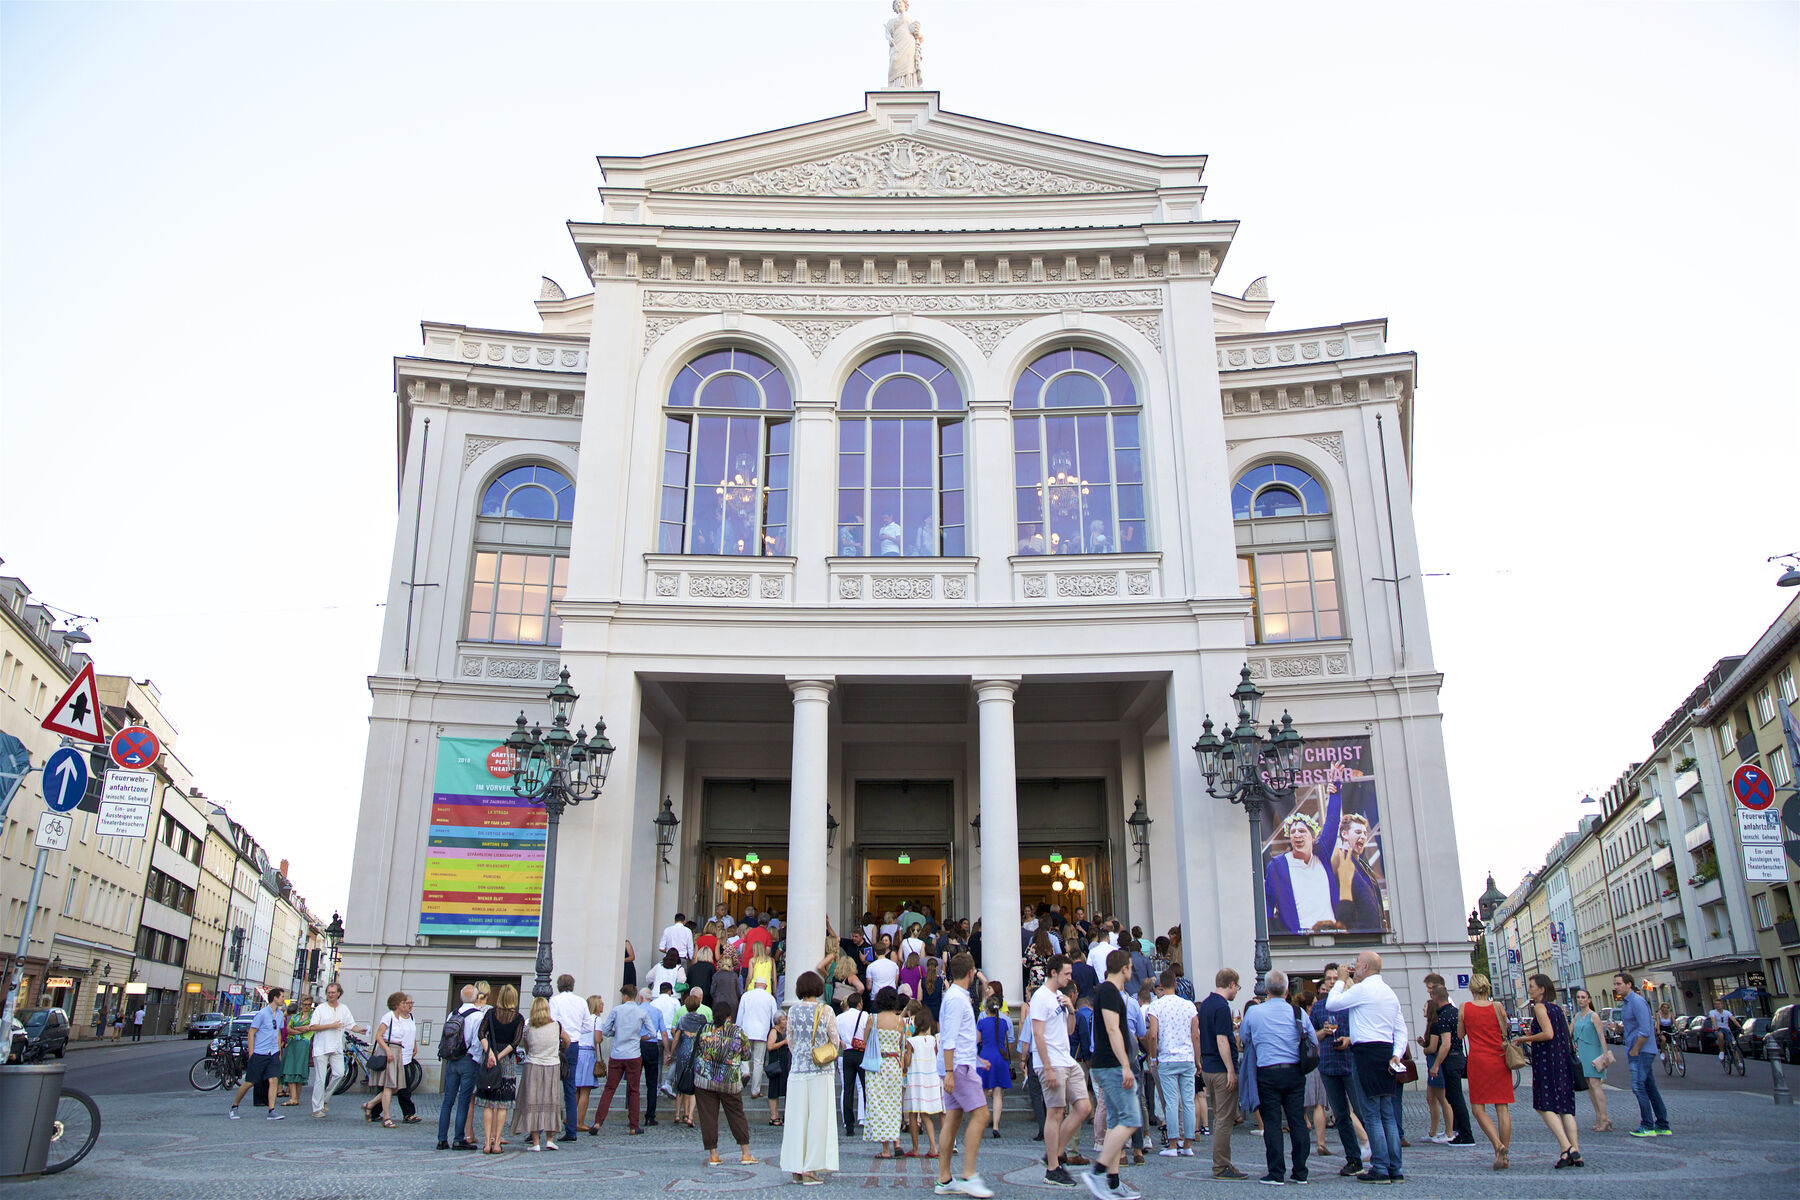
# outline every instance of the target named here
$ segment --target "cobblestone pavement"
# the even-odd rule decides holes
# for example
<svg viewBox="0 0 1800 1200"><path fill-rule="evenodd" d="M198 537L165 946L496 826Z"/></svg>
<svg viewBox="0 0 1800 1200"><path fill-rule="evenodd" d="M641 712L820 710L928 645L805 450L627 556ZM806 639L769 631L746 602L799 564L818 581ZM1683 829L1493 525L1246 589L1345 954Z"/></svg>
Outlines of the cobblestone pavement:
<svg viewBox="0 0 1800 1200"><path fill-rule="evenodd" d="M692 1192L755 1194L792 1186L777 1165L781 1132L752 1117L752 1148L764 1165L708 1169L697 1132L665 1123L630 1139L616 1118L599 1139L584 1136L554 1153L521 1151L517 1142L501 1157L434 1151L437 1096L420 1097L421 1124L386 1130L359 1121L356 1096L339 1097L328 1119L312 1120L305 1107L284 1109L289 1119L270 1123L246 1102L241 1122L227 1121L224 1096L191 1092L100 1097L104 1129L94 1153L68 1173L8 1188L10 1197L262 1200L326 1200L338 1197L455 1200L510 1194L545 1200ZM1586 1133L1591 1116L1582 1102L1584 1171L1554 1171L1555 1145L1537 1114L1516 1105L1511 1171L1494 1173L1485 1143L1473 1150L1426 1144L1423 1097L1409 1088L1407 1130L1416 1143L1405 1155L1406 1197L1681 1197L1707 1195L1793 1196L1800 1158L1800 1107L1775 1107L1763 1093L1708 1091L1668 1096L1676 1137L1650 1139ZM1013 1108L1003 1123L1004 1137L983 1144L982 1172L1000 1195L1030 1200L1074 1193L1044 1185L1027 1124ZM841 1169L822 1192L876 1188L928 1193L936 1174L930 1160L873 1161L874 1146L857 1140L841 1143ZM1214 1183L1204 1141L1196 1159L1150 1159L1126 1175L1148 1198L1225 1196L1260 1191L1255 1184ZM1364 1194L1364 1186L1335 1175L1342 1158L1313 1159L1311 1194ZM1236 1164L1255 1178L1264 1172L1261 1138L1240 1128L1232 1143ZM1636 1110L1628 1092L1608 1095L1621 1131ZM721 1155L734 1164L736 1152L728 1143Z"/></svg>

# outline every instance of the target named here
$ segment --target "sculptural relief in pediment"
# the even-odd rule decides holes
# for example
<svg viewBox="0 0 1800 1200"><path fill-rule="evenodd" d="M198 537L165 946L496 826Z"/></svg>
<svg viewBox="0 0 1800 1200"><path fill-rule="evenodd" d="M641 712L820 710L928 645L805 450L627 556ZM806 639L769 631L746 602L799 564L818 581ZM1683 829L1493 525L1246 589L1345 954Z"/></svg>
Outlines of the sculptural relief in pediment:
<svg viewBox="0 0 1800 1200"><path fill-rule="evenodd" d="M729 195L803 197L924 197L1056 195L1132 191L1125 185L1014 164L982 159L966 153L931 147L911 138L899 138L870 148L846 152L827 159L766 169L724 179L677 187L673 191Z"/></svg>

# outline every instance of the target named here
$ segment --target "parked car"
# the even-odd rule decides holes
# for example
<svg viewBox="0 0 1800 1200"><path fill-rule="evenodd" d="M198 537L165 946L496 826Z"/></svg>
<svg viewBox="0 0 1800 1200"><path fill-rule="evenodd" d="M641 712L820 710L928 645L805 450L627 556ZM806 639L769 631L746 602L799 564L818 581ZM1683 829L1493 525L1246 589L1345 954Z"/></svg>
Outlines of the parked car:
<svg viewBox="0 0 1800 1200"><path fill-rule="evenodd" d="M1780 1059L1791 1065L1800 1064L1800 1031L1796 1028L1800 1020L1800 1005L1788 1004L1778 1009L1771 1020L1762 1044L1762 1057L1769 1060Z"/></svg>
<svg viewBox="0 0 1800 1200"><path fill-rule="evenodd" d="M1718 1034L1711 1016L1703 1014L1688 1019L1682 1031L1681 1045L1685 1053L1715 1054L1720 1050Z"/></svg>
<svg viewBox="0 0 1800 1200"><path fill-rule="evenodd" d="M31 1048L46 1057L63 1058L70 1035L70 1027L65 1013L60 1008L20 1009L16 1015L23 1025Z"/></svg>
<svg viewBox="0 0 1800 1200"><path fill-rule="evenodd" d="M1740 1050L1747 1061L1762 1058L1763 1045L1770 1026L1770 1017L1756 1017L1744 1022L1739 1037Z"/></svg>
<svg viewBox="0 0 1800 1200"><path fill-rule="evenodd" d="M1623 1032L1622 1011L1621 1007L1608 1007L1599 1010L1601 1021L1606 1034L1606 1041L1616 1044L1623 1044Z"/></svg>
<svg viewBox="0 0 1800 1200"><path fill-rule="evenodd" d="M11 1037L9 1043L6 1062L10 1064L21 1062L29 1043L29 1037L22 1024L15 1015L11 1022Z"/></svg>
<svg viewBox="0 0 1800 1200"><path fill-rule="evenodd" d="M196 1015L190 1022L187 1029L187 1035L189 1039L209 1038L217 1036L226 1023L226 1015L219 1012L209 1012Z"/></svg>

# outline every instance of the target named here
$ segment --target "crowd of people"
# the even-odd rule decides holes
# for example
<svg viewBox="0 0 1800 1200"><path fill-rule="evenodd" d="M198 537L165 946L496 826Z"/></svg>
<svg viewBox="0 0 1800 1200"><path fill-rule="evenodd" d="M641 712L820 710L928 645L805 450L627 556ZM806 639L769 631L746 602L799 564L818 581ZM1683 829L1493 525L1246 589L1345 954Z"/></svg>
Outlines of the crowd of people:
<svg viewBox="0 0 1800 1200"><path fill-rule="evenodd" d="M1442 975L1423 975L1424 1007L1412 1020L1370 950L1305 978L1269 971L1262 996L1243 996L1239 971L1220 966L1201 997L1182 962L1180 929L1150 938L1139 928L1045 905L1024 912L1018 942L1026 988L1016 1024L1001 982L981 972L982 929L910 905L829 934L818 958L787 945L781 920L752 909L735 918L722 908L703 924L679 914L660 936L653 965L640 984L635 952L627 942L625 981L616 996L578 995L571 975L523 1008L515 986L467 985L437 1044L445 1078L436 1148L501 1153L512 1135L536 1152L603 1133L621 1089L626 1138L658 1123L659 1102L674 1123L697 1129L707 1163L718 1166L721 1119L744 1165L758 1163L750 1142L751 1109L781 1131L780 1167L798 1184L814 1186L839 1169L840 1142L861 1137L877 1159L936 1158L938 1194L993 1195L978 1169L983 1140L1001 1138L1006 1096L1021 1085L1030 1115L1007 1126L1043 1143L1044 1183L1118 1200L1140 1196L1122 1170L1158 1157L1196 1157L1206 1137L1215 1180L1251 1179L1233 1160L1233 1128L1251 1122L1263 1140L1264 1184L1307 1183L1316 1160L1342 1157L1337 1174L1376 1184L1404 1180L1404 1087L1424 1083L1431 1144L1474 1148L1477 1127L1493 1150L1493 1170L1508 1170L1518 1072L1531 1067L1531 1102L1559 1146L1556 1169L1584 1167L1575 1097L1589 1095L1596 1133L1613 1129L1600 1083L1613 1059L1591 996L1579 989L1564 1008L1549 977L1531 977L1529 1021L1517 1032L1482 974L1469 977L1470 1001L1454 1004ZM249 1086L283 1081L293 1105L311 1064L314 1115L324 1117L328 1080L341 1069L344 1033L361 1032L334 983L324 1005L283 1008L278 991L253 1023ZM373 1098L362 1106L370 1122L416 1122L404 1069L418 1054L412 997L396 992L371 1033ZM1628 974L1615 979L1642 1138L1671 1132L1654 1077L1656 1022Z"/></svg>

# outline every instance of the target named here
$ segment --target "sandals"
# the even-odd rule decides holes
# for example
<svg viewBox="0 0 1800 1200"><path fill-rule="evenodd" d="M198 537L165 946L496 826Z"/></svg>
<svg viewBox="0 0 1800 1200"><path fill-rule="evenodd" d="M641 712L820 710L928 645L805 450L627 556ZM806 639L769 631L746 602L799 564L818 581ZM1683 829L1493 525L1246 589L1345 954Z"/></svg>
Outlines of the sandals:
<svg viewBox="0 0 1800 1200"><path fill-rule="evenodd" d="M1492 1169L1496 1171L1509 1169L1508 1149L1505 1146L1496 1151L1495 1160Z"/></svg>
<svg viewBox="0 0 1800 1200"><path fill-rule="evenodd" d="M1569 1161L1569 1165L1576 1168L1583 1168L1585 1164L1580 1151L1572 1148L1567 1154Z"/></svg>
<svg viewBox="0 0 1800 1200"><path fill-rule="evenodd" d="M384 1128L392 1129L397 1127L396 1122L390 1119L384 1119L381 1123Z"/></svg>
<svg viewBox="0 0 1800 1200"><path fill-rule="evenodd" d="M403 1117L403 1123L408 1124L414 1124L421 1123L422 1118L416 1115Z"/></svg>
<svg viewBox="0 0 1800 1200"><path fill-rule="evenodd" d="M740 1158L739 1165L741 1166L756 1165L760 1164L761 1160L753 1156Z"/></svg>

